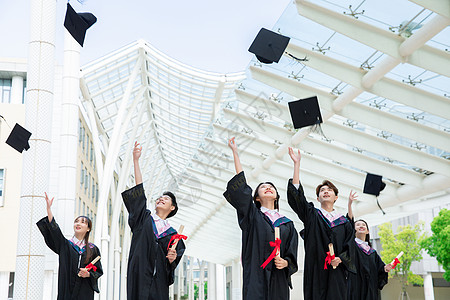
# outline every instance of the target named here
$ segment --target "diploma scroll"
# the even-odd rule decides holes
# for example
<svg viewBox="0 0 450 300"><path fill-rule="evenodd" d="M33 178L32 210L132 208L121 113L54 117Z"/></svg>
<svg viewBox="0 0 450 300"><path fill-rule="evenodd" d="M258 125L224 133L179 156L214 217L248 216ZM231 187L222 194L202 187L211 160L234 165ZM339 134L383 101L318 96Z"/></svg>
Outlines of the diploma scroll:
<svg viewBox="0 0 450 300"><path fill-rule="evenodd" d="M278 227L273 228L275 229L275 240L280 239L280 228ZM276 253L276 257L280 257L280 249L278 248Z"/></svg>
<svg viewBox="0 0 450 300"><path fill-rule="evenodd" d="M402 250L392 262L391 261L392 268L395 268L398 263L400 263L399 258L400 260L400 258L404 253Z"/></svg>
<svg viewBox="0 0 450 300"><path fill-rule="evenodd" d="M177 245L179 241L179 239L175 239L173 242L172 247L171 245L170 249L175 250ZM184 229L184 225L180 225L180 227L178 231L179 236L180 235L182 234Z"/></svg>
<svg viewBox="0 0 450 300"><path fill-rule="evenodd" d="M329 251L330 255L332 258L333 260L335 257L334 248L332 243L329 243ZM336 266L333 266L333 269L336 269Z"/></svg>

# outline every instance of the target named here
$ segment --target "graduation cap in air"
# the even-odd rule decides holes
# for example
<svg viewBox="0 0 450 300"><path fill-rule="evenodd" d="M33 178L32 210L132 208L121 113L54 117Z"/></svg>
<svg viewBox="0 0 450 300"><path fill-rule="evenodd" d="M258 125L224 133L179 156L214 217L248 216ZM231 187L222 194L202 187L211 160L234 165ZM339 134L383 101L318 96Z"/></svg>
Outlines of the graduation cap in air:
<svg viewBox="0 0 450 300"><path fill-rule="evenodd" d="M84 13L77 13L68 2L67 9L64 24L64 26L69 32L76 41L82 46L83 46L84 41L87 29L91 27L98 19L91 13L86 12Z"/></svg>
<svg viewBox="0 0 450 300"><path fill-rule="evenodd" d="M28 150L30 147L28 142L30 137L32 133L27 130L18 124L16 123L6 141L6 143L16 150L22 154L23 150Z"/></svg>
<svg viewBox="0 0 450 300"><path fill-rule="evenodd" d="M263 63L270 64L274 62L278 62L283 54L290 40L290 38L266 29L262 27L248 50L250 52L256 55L257 60Z"/></svg>
<svg viewBox="0 0 450 300"><path fill-rule="evenodd" d="M386 185L382 180L382 176L369 173L367 173L364 185L363 192L363 193L370 194L375 196L378 197L380 193L386 186ZM377 204L384 215L385 213L379 203L377 198Z"/></svg>
<svg viewBox="0 0 450 300"><path fill-rule="evenodd" d="M295 129L316 125L319 126L323 122L319 106L318 99L315 95L312 97L298 100L289 102L288 104L292 121Z"/></svg>

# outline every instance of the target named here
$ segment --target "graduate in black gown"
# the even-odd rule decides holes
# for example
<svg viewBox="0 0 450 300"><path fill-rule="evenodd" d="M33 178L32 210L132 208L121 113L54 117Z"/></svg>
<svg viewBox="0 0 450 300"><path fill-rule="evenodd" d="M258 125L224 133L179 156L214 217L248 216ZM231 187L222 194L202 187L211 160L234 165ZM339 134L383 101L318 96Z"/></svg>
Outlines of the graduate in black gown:
<svg viewBox="0 0 450 300"><path fill-rule="evenodd" d="M99 293L98 284L98 279L103 273L102 267L99 260L90 268L85 268L98 256L100 256L100 251L94 244L89 242L89 236L92 229L92 222L88 217L84 216L77 217L74 222L74 236L69 240L65 238L54 218L51 209L54 198L50 200L45 193L45 197L47 204L47 212L48 216L43 218L36 223L41 232L48 247L59 256L58 281L58 300L90 300L94 299L94 291Z"/></svg>
<svg viewBox="0 0 450 300"><path fill-rule="evenodd" d="M235 167L237 174L229 181L224 195L227 201L237 210L238 222L242 232L242 243L243 289L242 299L247 300L253 299L258 300L284 300L290 298L289 286L292 289L291 275L297 271L298 234L291 220L277 212L279 203L279 195L274 185L268 182L262 183L258 186L253 197L251 188L247 185L245 176L239 159L235 142L233 137L228 143L233 152ZM275 247L269 243L275 242L274 227L280 227L280 256L269 260ZM266 263L265 267L261 266Z"/></svg>
<svg viewBox="0 0 450 300"><path fill-rule="evenodd" d="M303 234L305 251L304 270L304 299L313 300L344 300L347 296L347 272L355 272L355 267L350 257L348 248L349 242L353 237L353 227L349 219L338 213L334 210L334 204L338 197L338 189L329 181L325 181L316 188L317 200L320 202L321 208L316 210L312 202L307 202L304 193L303 188L300 182L299 174L301 155L299 150L296 154L291 147L289 149L289 154L294 163L294 174L292 179L288 182L288 203L304 224ZM330 242L334 245L335 259L328 255ZM327 256L329 260L326 262Z"/></svg>
<svg viewBox="0 0 450 300"><path fill-rule="evenodd" d="M371 247L368 223L361 219L354 222L355 236L350 242L349 248L356 268L356 274L350 273L348 280L348 300L358 300L362 299L369 300L379 300L379 292L388 282L388 272L393 268L391 264L384 264L377 252ZM349 199L349 210L348 214L349 218L353 219L353 215L351 207L352 202L355 200L355 194L351 193Z"/></svg>
<svg viewBox="0 0 450 300"><path fill-rule="evenodd" d="M123 200L129 214L128 222L133 234L129 254L127 274L127 300L165 300L169 299L169 287L174 281L174 271L180 261L185 249L184 243L182 239L179 240L176 249L170 249L169 244L170 240L177 235L177 231L171 227L166 219L173 216L178 209L175 196L170 192L166 192L156 200L156 214L152 215L146 204L147 200L145 194L142 181L142 176L139 163L142 147L136 142L133 152L134 170L135 174L136 186L122 193Z"/></svg>

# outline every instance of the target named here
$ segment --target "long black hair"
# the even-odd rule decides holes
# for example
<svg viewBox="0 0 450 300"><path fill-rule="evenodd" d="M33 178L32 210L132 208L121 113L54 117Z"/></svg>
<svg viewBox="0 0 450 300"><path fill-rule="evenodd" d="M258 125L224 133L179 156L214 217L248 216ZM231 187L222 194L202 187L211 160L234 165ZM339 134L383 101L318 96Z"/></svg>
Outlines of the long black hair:
<svg viewBox="0 0 450 300"><path fill-rule="evenodd" d="M367 233L365 237L365 243L366 241L371 248L372 246L372 245L370 241L370 233ZM360 222L364 222L368 231L369 231L369 227L367 222L366 221L362 219L359 219L354 222L354 224L355 224L360 221Z"/></svg>
<svg viewBox="0 0 450 300"><path fill-rule="evenodd" d="M90 247L89 239L90 233L92 230L92 222L89 217L85 216L79 216L74 220L74 224L79 218L83 218L85 222L86 222L88 226L88 230L85 234L83 238L83 239L85 243L85 247L86 255L85 264L89 264L92 260L93 252L91 248Z"/></svg>
<svg viewBox="0 0 450 300"><path fill-rule="evenodd" d="M256 199L259 195L258 194L259 187L264 184L270 184L275 189L276 193L276 199L274 203L274 209L279 210L279 202L280 196L276 187L273 183L269 182L261 182L256 188L253 196L253 200L255 204L258 209L261 207L261 202L256 200Z"/></svg>

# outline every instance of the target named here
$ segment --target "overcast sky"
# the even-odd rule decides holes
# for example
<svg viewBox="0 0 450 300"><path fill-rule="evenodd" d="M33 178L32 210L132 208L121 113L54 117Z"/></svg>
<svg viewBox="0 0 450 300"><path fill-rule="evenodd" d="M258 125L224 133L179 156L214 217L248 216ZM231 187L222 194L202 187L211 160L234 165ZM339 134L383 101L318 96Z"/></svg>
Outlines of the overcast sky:
<svg viewBox="0 0 450 300"><path fill-rule="evenodd" d="M167 55L189 65L205 70L219 72L232 72L244 70L251 58L248 48L261 27L272 28L288 4L290 0L229 0L225 1L207 0L174 0L170 1L140 0L86 0L83 5L74 0L70 2L77 12L89 11L96 15L98 21L88 31L81 57L82 65L141 38L146 40ZM26 58L28 50L30 9L31 0L0 0L0 57L15 57ZM61 64L63 52L63 23L67 2L59 0L57 6L56 57Z"/></svg>

